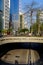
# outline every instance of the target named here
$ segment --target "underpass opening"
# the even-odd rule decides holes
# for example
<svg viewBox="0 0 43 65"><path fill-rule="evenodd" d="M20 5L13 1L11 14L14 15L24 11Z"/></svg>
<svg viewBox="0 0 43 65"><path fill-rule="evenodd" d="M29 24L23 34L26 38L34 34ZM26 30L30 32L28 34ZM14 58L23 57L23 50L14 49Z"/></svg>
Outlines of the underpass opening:
<svg viewBox="0 0 43 65"><path fill-rule="evenodd" d="M30 64L30 60L31 62L31 64L36 63L40 58L39 54L36 50L28 49L14 49L16 50L11 50L6 53L1 59L3 61L8 63L15 64L15 63L18 64Z"/></svg>
<svg viewBox="0 0 43 65"><path fill-rule="evenodd" d="M39 43L27 43L25 42L25 43L9 43L9 44L4 44L4 45L0 46L0 58L2 58L4 55L7 54L7 52L10 52L11 50L17 50L18 49L20 50L21 49L22 50L23 49L23 50L30 50L30 51L33 50L33 51L36 51L38 55L37 59L39 57L39 59L37 60L37 62L35 62L36 64L38 61L40 61L40 58L42 58L43 51L42 52L43 44L39 44ZM19 56L16 56L16 57L19 57ZM8 54L9 56L10 54ZM16 59L15 61L17 61ZM36 53L35 53L36 54ZM9 61L10 62L10 61ZM34 62L34 61L33 61ZM31 62L30 63L31 63Z"/></svg>

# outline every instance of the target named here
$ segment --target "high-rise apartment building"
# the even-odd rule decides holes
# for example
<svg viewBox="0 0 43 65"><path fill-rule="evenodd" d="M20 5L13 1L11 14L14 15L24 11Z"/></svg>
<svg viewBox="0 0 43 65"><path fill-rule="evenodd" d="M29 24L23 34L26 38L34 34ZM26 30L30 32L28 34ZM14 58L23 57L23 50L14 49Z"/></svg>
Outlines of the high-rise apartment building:
<svg viewBox="0 0 43 65"><path fill-rule="evenodd" d="M24 17L23 13L19 13L20 25L20 29L24 29Z"/></svg>
<svg viewBox="0 0 43 65"><path fill-rule="evenodd" d="M3 14L3 29L6 29L6 31L9 27L9 21L10 9L10 0L2 0L2 6L3 10L2 8Z"/></svg>
<svg viewBox="0 0 43 65"><path fill-rule="evenodd" d="M2 12L2 30L8 30L9 28L9 21L10 9L10 0L0 0L0 9Z"/></svg>
<svg viewBox="0 0 43 65"><path fill-rule="evenodd" d="M39 19L40 17L40 22L43 22L43 11L41 11L40 14Z"/></svg>

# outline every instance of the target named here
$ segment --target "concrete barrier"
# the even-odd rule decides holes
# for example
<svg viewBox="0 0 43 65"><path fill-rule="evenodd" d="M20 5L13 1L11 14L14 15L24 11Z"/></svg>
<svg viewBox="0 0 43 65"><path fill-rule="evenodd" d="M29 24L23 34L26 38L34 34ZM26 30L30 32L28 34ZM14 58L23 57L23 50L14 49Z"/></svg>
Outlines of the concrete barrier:
<svg viewBox="0 0 43 65"><path fill-rule="evenodd" d="M0 38L0 45L4 44L9 43L22 42L29 42L33 43L31 42L39 43L43 43L43 37L4 37Z"/></svg>

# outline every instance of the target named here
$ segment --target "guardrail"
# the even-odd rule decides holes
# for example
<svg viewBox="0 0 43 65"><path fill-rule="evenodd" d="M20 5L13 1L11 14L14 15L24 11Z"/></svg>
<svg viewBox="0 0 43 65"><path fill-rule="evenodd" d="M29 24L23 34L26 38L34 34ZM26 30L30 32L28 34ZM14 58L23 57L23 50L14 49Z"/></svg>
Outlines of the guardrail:
<svg viewBox="0 0 43 65"><path fill-rule="evenodd" d="M3 44L9 43L20 42L34 42L39 43L43 43L43 37L4 37L0 38L0 45Z"/></svg>

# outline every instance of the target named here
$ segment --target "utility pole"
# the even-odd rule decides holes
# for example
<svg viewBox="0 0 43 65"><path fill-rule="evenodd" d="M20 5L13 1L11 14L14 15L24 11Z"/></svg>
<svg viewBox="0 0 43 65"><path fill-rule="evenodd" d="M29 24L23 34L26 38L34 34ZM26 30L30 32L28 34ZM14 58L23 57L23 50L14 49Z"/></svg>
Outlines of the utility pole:
<svg viewBox="0 0 43 65"><path fill-rule="evenodd" d="M37 22L38 28L37 35L40 35L40 10L38 10L37 15Z"/></svg>
<svg viewBox="0 0 43 65"><path fill-rule="evenodd" d="M31 20L30 18L31 28L31 33L32 35L33 31L32 23L33 25L32 20L33 11L31 9L30 14L30 16Z"/></svg>

